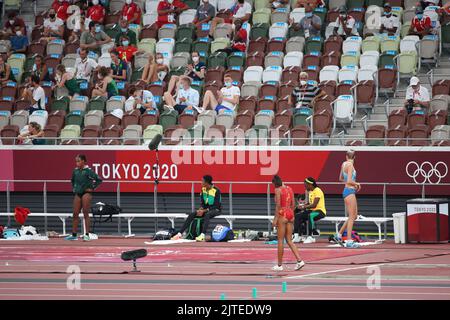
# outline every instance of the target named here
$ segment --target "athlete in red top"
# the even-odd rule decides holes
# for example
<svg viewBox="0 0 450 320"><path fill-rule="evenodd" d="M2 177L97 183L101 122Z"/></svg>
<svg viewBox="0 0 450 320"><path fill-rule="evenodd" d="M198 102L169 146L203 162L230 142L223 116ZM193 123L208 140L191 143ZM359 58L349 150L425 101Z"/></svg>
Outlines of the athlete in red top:
<svg viewBox="0 0 450 320"><path fill-rule="evenodd" d="M283 271L282 263L284 250L284 240L285 240L296 258L297 262L295 270L300 270L305 264L299 254L297 247L293 244L292 239L295 203L293 190L289 187L284 185L280 177L275 175L272 181L275 187L275 216L272 225L273 227L277 226L278 250L278 265L272 268L273 271Z"/></svg>
<svg viewBox="0 0 450 320"><path fill-rule="evenodd" d="M52 4L52 6L51 6L55 11L58 18L64 21L66 21L69 15L67 12L67 10L70 5L71 4L67 1L61 0L55 0Z"/></svg>
<svg viewBox="0 0 450 320"><path fill-rule="evenodd" d="M122 9L121 18L125 19L131 24L140 24L141 20L142 11L140 7L135 3L131 0L126 0L126 1Z"/></svg>

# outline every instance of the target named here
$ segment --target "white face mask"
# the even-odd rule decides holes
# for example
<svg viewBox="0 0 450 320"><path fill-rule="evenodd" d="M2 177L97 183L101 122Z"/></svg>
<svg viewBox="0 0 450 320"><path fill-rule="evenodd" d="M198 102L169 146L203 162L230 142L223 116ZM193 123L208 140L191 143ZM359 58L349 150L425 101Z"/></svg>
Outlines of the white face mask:
<svg viewBox="0 0 450 320"><path fill-rule="evenodd" d="M307 84L307 81L303 80L301 80L300 83L303 87L304 86Z"/></svg>
<svg viewBox="0 0 450 320"><path fill-rule="evenodd" d="M199 61L199 57L192 57L192 61L194 62L198 62Z"/></svg>
<svg viewBox="0 0 450 320"><path fill-rule="evenodd" d="M9 20L9 22L12 26L15 22L15 20Z"/></svg>
<svg viewBox="0 0 450 320"><path fill-rule="evenodd" d="M168 3L171 4L173 3L173 0L168 0Z"/></svg>
<svg viewBox="0 0 450 320"><path fill-rule="evenodd" d="M23 35L22 34L22 32L20 31L16 31L16 35L19 36Z"/></svg>
<svg viewBox="0 0 450 320"><path fill-rule="evenodd" d="M156 58L156 62L159 64L162 64L164 60L162 58L158 58L157 60Z"/></svg>
<svg viewBox="0 0 450 320"><path fill-rule="evenodd" d="M99 1L97 0L93 0L92 3L94 6L99 4Z"/></svg>
<svg viewBox="0 0 450 320"><path fill-rule="evenodd" d="M130 5L132 2L132 0L126 0L126 4Z"/></svg>

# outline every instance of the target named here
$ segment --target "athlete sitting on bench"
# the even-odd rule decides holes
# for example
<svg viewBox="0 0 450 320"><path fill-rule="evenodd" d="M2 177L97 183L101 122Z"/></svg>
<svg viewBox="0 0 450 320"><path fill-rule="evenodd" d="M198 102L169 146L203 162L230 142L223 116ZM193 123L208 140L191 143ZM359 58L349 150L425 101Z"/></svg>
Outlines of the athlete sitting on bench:
<svg viewBox="0 0 450 320"><path fill-rule="evenodd" d="M209 224L209 220L221 214L221 193L219 189L212 184L212 177L209 175L205 175L202 180L202 190L200 194L201 206L198 210L193 212L189 214L182 227L176 235L171 240L178 240L182 238L182 235L191 224L196 217L203 217L203 222L202 233L196 237L195 241L205 241L205 235L207 231Z"/></svg>

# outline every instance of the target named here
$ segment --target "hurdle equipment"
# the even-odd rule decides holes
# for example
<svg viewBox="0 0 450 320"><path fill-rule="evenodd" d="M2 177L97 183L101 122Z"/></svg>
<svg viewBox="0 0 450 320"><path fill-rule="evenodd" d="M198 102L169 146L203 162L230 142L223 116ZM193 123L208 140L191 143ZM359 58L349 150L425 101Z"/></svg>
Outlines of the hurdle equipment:
<svg viewBox="0 0 450 320"><path fill-rule="evenodd" d="M122 260L127 261L132 261L133 265L133 270L130 272L139 272L141 271L137 269L137 263L136 265L137 259L142 258L147 256L147 250L145 249L137 249L139 250L135 250L122 252L121 257Z"/></svg>

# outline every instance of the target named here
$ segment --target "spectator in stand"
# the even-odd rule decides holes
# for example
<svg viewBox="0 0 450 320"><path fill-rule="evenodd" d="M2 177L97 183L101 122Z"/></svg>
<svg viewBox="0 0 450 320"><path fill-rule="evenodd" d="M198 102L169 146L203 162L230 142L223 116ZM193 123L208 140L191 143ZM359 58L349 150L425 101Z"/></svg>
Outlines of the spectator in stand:
<svg viewBox="0 0 450 320"><path fill-rule="evenodd" d="M45 110L45 93L44 89L40 85L40 81L38 76L32 74L31 81L30 85L25 88L22 93L22 99L26 100L31 102L31 105L29 109L31 115L34 111L41 110Z"/></svg>
<svg viewBox="0 0 450 320"><path fill-rule="evenodd" d="M128 37L130 44L131 45L136 47L137 45L137 40L136 33L130 29L129 28L129 24L127 20L125 19L121 19L119 23L120 28L120 32L116 35L115 40L115 45L120 47L121 43L121 37L124 36Z"/></svg>
<svg viewBox="0 0 450 320"><path fill-rule="evenodd" d="M22 28L19 26L17 26L14 35L10 37L11 47L12 53L26 53L28 44L29 44L28 37L21 32Z"/></svg>
<svg viewBox="0 0 450 320"><path fill-rule="evenodd" d="M127 81L127 65L123 60L119 59L119 53L114 50L110 53L111 59L112 78L117 81Z"/></svg>
<svg viewBox="0 0 450 320"><path fill-rule="evenodd" d="M127 100L125 104L125 111L128 112L132 110L136 109L140 110L141 114L148 110L157 110L157 107L154 98L153 94L148 90L144 90L134 87L132 87L129 91L130 96Z"/></svg>
<svg viewBox="0 0 450 320"><path fill-rule="evenodd" d="M215 17L212 21L210 29L210 36L213 36L216 26L219 24L225 23L230 24L234 24L237 19L242 23L247 21L251 18L252 8L250 4L244 0L237 0L237 1L230 10L228 10L230 17L225 19L219 17ZM233 29L233 26L230 28Z"/></svg>
<svg viewBox="0 0 450 320"><path fill-rule="evenodd" d="M164 81L169 71L169 67L164 63L163 55L161 53L157 53L155 57L153 55L149 55L148 62L144 67L142 75L141 80L147 82L145 83L150 83L158 81Z"/></svg>
<svg viewBox="0 0 450 320"><path fill-rule="evenodd" d="M112 42L112 39L101 29L101 25L92 21L89 24L89 30L82 33L80 40L80 48L95 52L95 53L100 54L102 46L103 46Z"/></svg>
<svg viewBox="0 0 450 320"><path fill-rule="evenodd" d="M78 83L74 75L66 70L64 65L61 64L57 66L56 71L56 77L55 75L56 85L52 87L54 91L57 88L62 88L64 87L68 90L70 98L74 97L72 96L77 96L79 95L81 91Z"/></svg>
<svg viewBox="0 0 450 320"><path fill-rule="evenodd" d="M0 84L2 85L8 82L9 81L15 81L15 78L13 74L10 66L5 61L2 55L0 55Z"/></svg>
<svg viewBox="0 0 450 320"><path fill-rule="evenodd" d="M79 21L76 21L74 27L71 32L69 37L68 38L67 43L73 43L79 41L80 37L79 35L88 30L88 28L86 26L86 18L84 14L80 14Z"/></svg>
<svg viewBox="0 0 450 320"><path fill-rule="evenodd" d="M219 91L215 93L210 90L206 91L203 98L203 110L209 109L214 110L219 113L221 109L235 111L238 103L239 103L240 91L239 87L233 85L233 81L230 75L225 74L224 79L224 87Z"/></svg>
<svg viewBox="0 0 450 320"><path fill-rule="evenodd" d="M138 50L135 46L131 45L130 44L129 38L126 36L121 36L120 40L121 46L118 46L116 49L119 54L120 59L127 63L131 63L132 62L135 55L139 53L143 53L143 51Z"/></svg>
<svg viewBox="0 0 450 320"><path fill-rule="evenodd" d="M305 12L306 12L306 8L308 8L312 11L315 9L319 1L311 0L297 0L295 7L296 8L305 8Z"/></svg>
<svg viewBox="0 0 450 320"><path fill-rule="evenodd" d="M41 82L44 81L51 81L47 66L46 65L42 56L39 55L35 57L33 66L32 67L31 76L32 76L35 75L39 78ZM31 80L31 77L30 78L28 82L32 81Z"/></svg>
<svg viewBox="0 0 450 320"><path fill-rule="evenodd" d="M321 27L322 25L321 18L313 13L313 9L309 6L308 6L306 7L305 8L305 16L300 20L298 24L294 25L294 30L298 30L302 29L304 32L305 38L309 38L309 36L316 36L320 35Z"/></svg>
<svg viewBox="0 0 450 320"><path fill-rule="evenodd" d="M193 24L198 28L203 24L208 23L214 18L216 14L216 10L214 6L209 3L209 0L202 0L200 5L197 9L195 17L193 21Z"/></svg>
<svg viewBox="0 0 450 320"><path fill-rule="evenodd" d="M405 102L404 104L409 114L413 111L420 110L423 108L427 109L430 104L430 95L428 89L421 85L419 80L417 77L413 77L410 79L410 83L406 91Z"/></svg>
<svg viewBox="0 0 450 320"><path fill-rule="evenodd" d="M103 66L99 68L98 77L100 81L96 81L95 87L92 92L92 97L101 96L107 98L118 95L119 93L117 85L115 81L112 77L112 70L109 68Z"/></svg>
<svg viewBox="0 0 450 320"><path fill-rule="evenodd" d="M416 16L412 19L411 24L409 31L409 35L417 35L421 37L431 34L433 30L431 19L429 16L425 16L424 17L422 8L418 7L416 10Z"/></svg>
<svg viewBox="0 0 450 320"><path fill-rule="evenodd" d="M92 0L92 6L90 6L87 10L87 12L86 17L92 21L96 22L103 25L106 12L105 8L100 4L99 5L99 0Z"/></svg>
<svg viewBox="0 0 450 320"><path fill-rule="evenodd" d="M424 9L425 9L429 6L439 6L439 4L440 0L421 0L420 2L419 0L419 5Z"/></svg>
<svg viewBox="0 0 450 320"><path fill-rule="evenodd" d="M344 37L344 38L352 36L359 36L359 34L356 28L356 21L352 16L347 14L347 10L345 8L341 8L339 14L339 15L335 22L335 26L333 31L334 35L338 35Z"/></svg>
<svg viewBox="0 0 450 320"><path fill-rule="evenodd" d="M158 27L162 27L165 24L176 23L177 16L182 12L190 8L183 2L179 0L161 0L158 5L157 10L158 16L157 23Z"/></svg>
<svg viewBox="0 0 450 320"><path fill-rule="evenodd" d="M400 21L397 15L393 14L392 11L391 5L389 3L385 3L384 6L384 13L382 17L381 18L381 26L380 33L387 33L392 36L394 35L398 35L400 31Z"/></svg>
<svg viewBox="0 0 450 320"><path fill-rule="evenodd" d="M126 20L131 24L138 24L138 26L141 22L141 19L142 11L138 4L137 4L132 0L126 0L121 13L121 18Z"/></svg>
<svg viewBox="0 0 450 320"><path fill-rule="evenodd" d="M183 113L185 109L194 111L199 113L202 111L199 107L199 92L191 87L191 78L184 76L180 80L180 85L177 89L175 96L168 92L164 92L164 100L166 104L164 107L166 109L171 110L175 109L179 114Z"/></svg>
<svg viewBox="0 0 450 320"><path fill-rule="evenodd" d="M18 17L16 12L14 11L13 11L8 14L8 18L5 23L4 25L4 29L0 32L2 38L7 39L9 39L10 36L14 35L17 27L20 27L20 32L21 30L22 34L26 35L26 28L25 23L22 18Z"/></svg>
<svg viewBox="0 0 450 320"><path fill-rule="evenodd" d="M289 104L293 106L293 108L297 109L302 107L306 107L313 108L315 101L322 96L326 95L326 93L320 89L317 85L308 84L308 74L305 72L301 72L299 76L300 80L300 85L294 89L292 93L289 97Z"/></svg>
<svg viewBox="0 0 450 320"><path fill-rule="evenodd" d="M51 40L53 38L62 38L64 33L64 24L63 20L62 20L56 16L55 10L51 7L48 14L48 18L44 20L44 29L43 34L44 38L47 38L47 40Z"/></svg>
<svg viewBox="0 0 450 320"><path fill-rule="evenodd" d="M70 5L71 4L67 1L63 0L54 0L51 7L52 8L55 10L56 16L60 19L65 22L67 19L69 15L67 11L67 10Z"/></svg>
<svg viewBox="0 0 450 320"><path fill-rule="evenodd" d="M27 127L27 131L26 131L22 133L17 137L19 141L19 142L23 143L29 141L29 143L33 144L34 145L41 145L45 143L45 139L39 139L44 136L44 132L41 127L37 122L30 122Z"/></svg>
<svg viewBox="0 0 450 320"><path fill-rule="evenodd" d="M194 50L191 54L192 64L188 64L186 68L185 75L190 78L194 81L201 81L204 79L206 70L206 65L200 61L199 53ZM167 92L172 93L174 89L178 87L181 77L173 75L169 82Z"/></svg>
<svg viewBox="0 0 450 320"><path fill-rule="evenodd" d="M75 76L77 80L85 80L89 82L93 73L94 70L97 69L98 65L96 61L88 56L88 53L86 49L80 49L79 53L79 57L76 60L75 65L76 73L75 71Z"/></svg>
<svg viewBox="0 0 450 320"><path fill-rule="evenodd" d="M269 0L271 7L273 11L279 8L287 8L290 3L289 0Z"/></svg>
<svg viewBox="0 0 450 320"><path fill-rule="evenodd" d="M241 52L245 53L246 51L246 46L248 38L247 31L243 28L242 27L242 21L238 19L234 20L235 32L231 46L223 49L217 50L217 52L224 52L228 55L234 52Z"/></svg>

